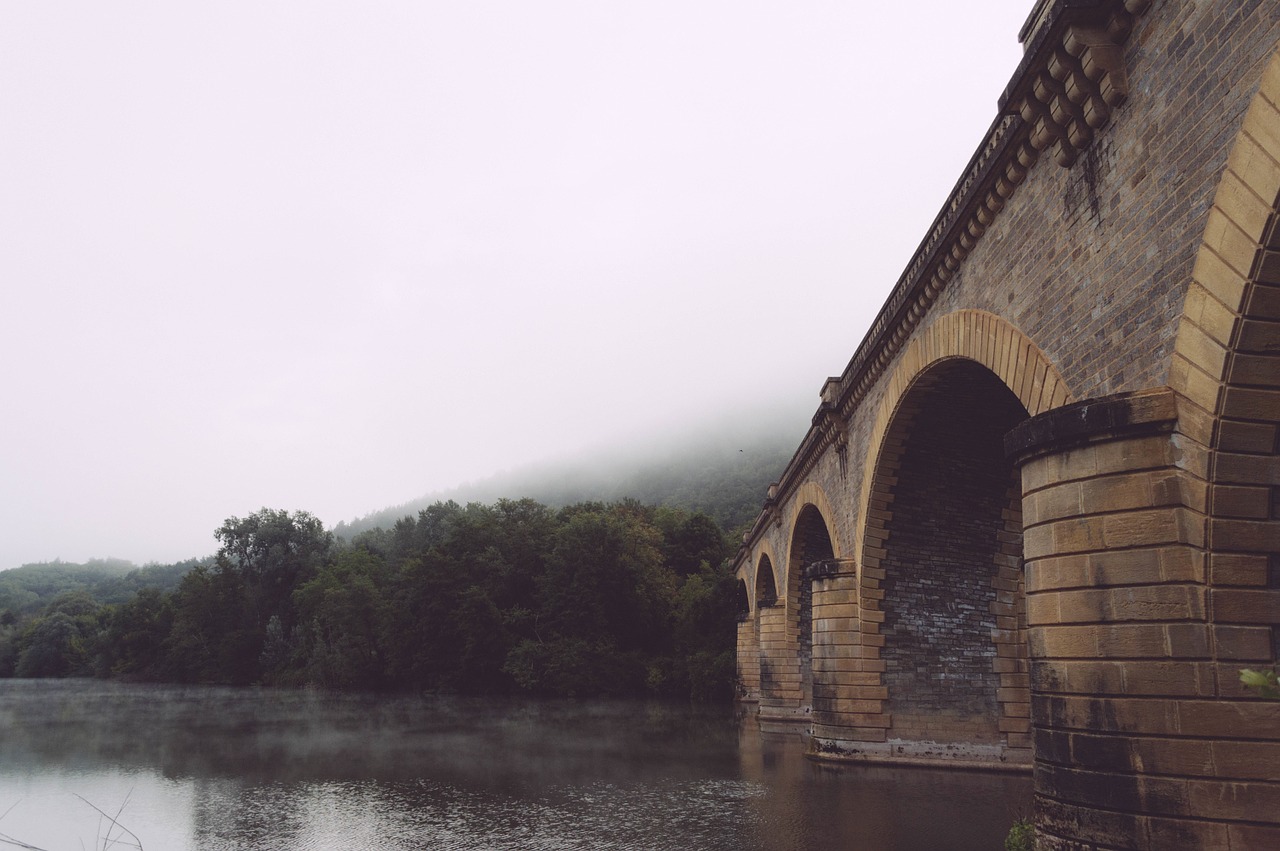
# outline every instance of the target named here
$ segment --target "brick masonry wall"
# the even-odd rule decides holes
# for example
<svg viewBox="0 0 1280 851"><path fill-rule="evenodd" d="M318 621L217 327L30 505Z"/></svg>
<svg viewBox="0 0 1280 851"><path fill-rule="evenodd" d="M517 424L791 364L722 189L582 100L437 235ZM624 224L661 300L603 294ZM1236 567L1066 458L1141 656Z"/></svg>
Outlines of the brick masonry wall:
<svg viewBox="0 0 1280 851"><path fill-rule="evenodd" d="M758 701L760 692L760 657L756 622L748 618L740 621L737 626L736 652L738 684L738 698Z"/></svg>
<svg viewBox="0 0 1280 851"><path fill-rule="evenodd" d="M1043 155L942 293L933 313L976 307L1003 317L1036 342L1063 374L1077 399L1168 384L1171 355L1196 254L1231 145L1265 64L1280 41L1280 18L1273 4L1256 0L1198 3L1163 0L1138 20L1125 55L1131 87L1130 97L1073 167L1061 168Z"/></svg>

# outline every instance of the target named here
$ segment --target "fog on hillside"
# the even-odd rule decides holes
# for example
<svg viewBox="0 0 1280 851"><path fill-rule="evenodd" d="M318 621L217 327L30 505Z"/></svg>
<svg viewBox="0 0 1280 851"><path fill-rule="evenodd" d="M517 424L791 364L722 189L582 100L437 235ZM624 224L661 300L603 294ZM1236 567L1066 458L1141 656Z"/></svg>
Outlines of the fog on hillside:
<svg viewBox="0 0 1280 851"><path fill-rule="evenodd" d="M751 524L762 506L768 485L778 479L807 430L813 413L780 405L741 412L731 417L710 420L689 429L661 434L640 444L592 449L573 457L550 460L501 473L451 489L431 492L417 499L338 524L334 531L346 539L370 528L389 527L402 517L412 516L433 503L443 501L493 503L500 499L531 498L554 508L584 501L613 501L628 499L707 513L729 532Z"/></svg>

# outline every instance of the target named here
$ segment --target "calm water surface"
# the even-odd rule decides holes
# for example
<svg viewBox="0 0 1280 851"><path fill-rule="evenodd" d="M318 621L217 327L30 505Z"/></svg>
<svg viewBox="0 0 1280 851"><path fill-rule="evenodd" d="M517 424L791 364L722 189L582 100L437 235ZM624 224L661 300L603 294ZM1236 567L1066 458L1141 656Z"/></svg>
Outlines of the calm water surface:
<svg viewBox="0 0 1280 851"><path fill-rule="evenodd" d="M274 690L126 685L101 681L0 681L0 848L13 839L50 851L104 847L113 839L134 842L93 807L116 817L148 851L355 849L594 849L939 851L943 849L1001 849L1009 824L1031 808L1027 776L870 767L832 767L804 759L805 740L794 730L762 731L754 718L736 710L622 702L526 702L331 694Z"/></svg>

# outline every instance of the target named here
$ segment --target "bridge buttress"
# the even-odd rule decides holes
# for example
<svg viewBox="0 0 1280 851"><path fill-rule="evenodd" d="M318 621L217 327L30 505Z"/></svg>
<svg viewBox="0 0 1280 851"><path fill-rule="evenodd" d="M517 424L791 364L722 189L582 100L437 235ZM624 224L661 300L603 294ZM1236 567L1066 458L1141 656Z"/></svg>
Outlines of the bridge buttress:
<svg viewBox="0 0 1280 851"><path fill-rule="evenodd" d="M1119 832L1140 837L1152 829L1190 829L1179 821L1195 814L1186 796L1153 797L1153 791L1185 784L1164 779L1173 764L1191 757L1200 723L1192 720L1216 706L1207 598L1204 512L1209 448L1177 431L1178 401L1172 389L1159 388L1070 405L1024 423L1012 431L1005 444L1019 458L1023 484L1024 543L1037 787L1037 822L1049 847L1076 847L1065 840L1104 843Z"/></svg>
<svg viewBox="0 0 1280 851"><path fill-rule="evenodd" d="M876 686L859 668L862 639L855 559L832 559L811 565L809 573L812 584L812 671L813 685L812 714L815 735L829 734L832 729L850 727L859 712L879 712L880 700L871 690Z"/></svg>

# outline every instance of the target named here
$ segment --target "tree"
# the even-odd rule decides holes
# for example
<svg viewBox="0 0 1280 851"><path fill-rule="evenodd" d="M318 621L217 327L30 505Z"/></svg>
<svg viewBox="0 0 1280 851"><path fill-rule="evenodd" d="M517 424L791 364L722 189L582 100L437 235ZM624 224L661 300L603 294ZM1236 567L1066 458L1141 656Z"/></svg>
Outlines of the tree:
<svg viewBox="0 0 1280 851"><path fill-rule="evenodd" d="M698 572L703 563L715 566L719 565L732 553L723 531L711 517L701 512L690 513L682 510L663 507L654 511L654 521L663 534L663 552L667 566L683 578Z"/></svg>
<svg viewBox="0 0 1280 851"><path fill-rule="evenodd" d="M265 638L266 622L260 623L248 601L248 591L241 575L222 563L210 569L200 565L188 573L172 597L173 625L164 643L164 678L171 681L246 684L256 682L259 677L259 661Z"/></svg>
<svg viewBox="0 0 1280 851"><path fill-rule="evenodd" d="M380 556L362 547L341 552L333 563L322 568L317 575L294 592L294 604L298 614L301 633L301 663L304 680L318 685L337 688L376 688L384 683L386 659L382 645L385 633L386 603L383 590L386 582L385 564Z"/></svg>
<svg viewBox="0 0 1280 851"><path fill-rule="evenodd" d="M264 508L245 518L230 517L214 534L221 545L216 558L219 592L233 595L227 602L239 606L241 613L233 629L223 632L221 653L232 652L234 656L217 665L223 677L234 670L233 682L258 680L262 672L262 653L268 639L268 626L274 618L279 625L272 634L270 674L274 677L281 674L283 646L295 647L297 640L293 634L297 621L293 598L294 591L312 578L328 563L334 548L333 537L316 517L305 511L291 512Z"/></svg>
<svg viewBox="0 0 1280 851"><path fill-rule="evenodd" d="M1261 697L1273 699L1280 699L1280 681L1275 670L1254 671L1250 669L1243 669L1240 673L1240 680L1243 685L1254 691Z"/></svg>
<svg viewBox="0 0 1280 851"><path fill-rule="evenodd" d="M91 675L102 628L101 617L102 607L82 589L59 594L45 609L42 615L30 622L18 642L19 650L14 674L19 677L51 677L82 676Z"/></svg>
<svg viewBox="0 0 1280 851"><path fill-rule="evenodd" d="M16 676L24 678L69 676L83 665L85 658L85 649L80 630L74 619L65 613L56 613L33 621L22 642L24 647L19 654L15 671Z"/></svg>
<svg viewBox="0 0 1280 851"><path fill-rule="evenodd" d="M173 627L173 612L169 597L154 588L142 588L133 598L114 608L110 615L103 650L103 669L112 675L151 680L163 677L164 644Z"/></svg>
<svg viewBox="0 0 1280 851"><path fill-rule="evenodd" d="M292 514L286 511L265 508L245 518L230 517L214 534L221 545L216 558L220 566L238 573L249 587L260 595L264 604L263 623L273 614L280 614L287 626L291 625L292 608L285 605L294 589L315 575L330 557L334 544L333 537L316 517L303 510Z"/></svg>

